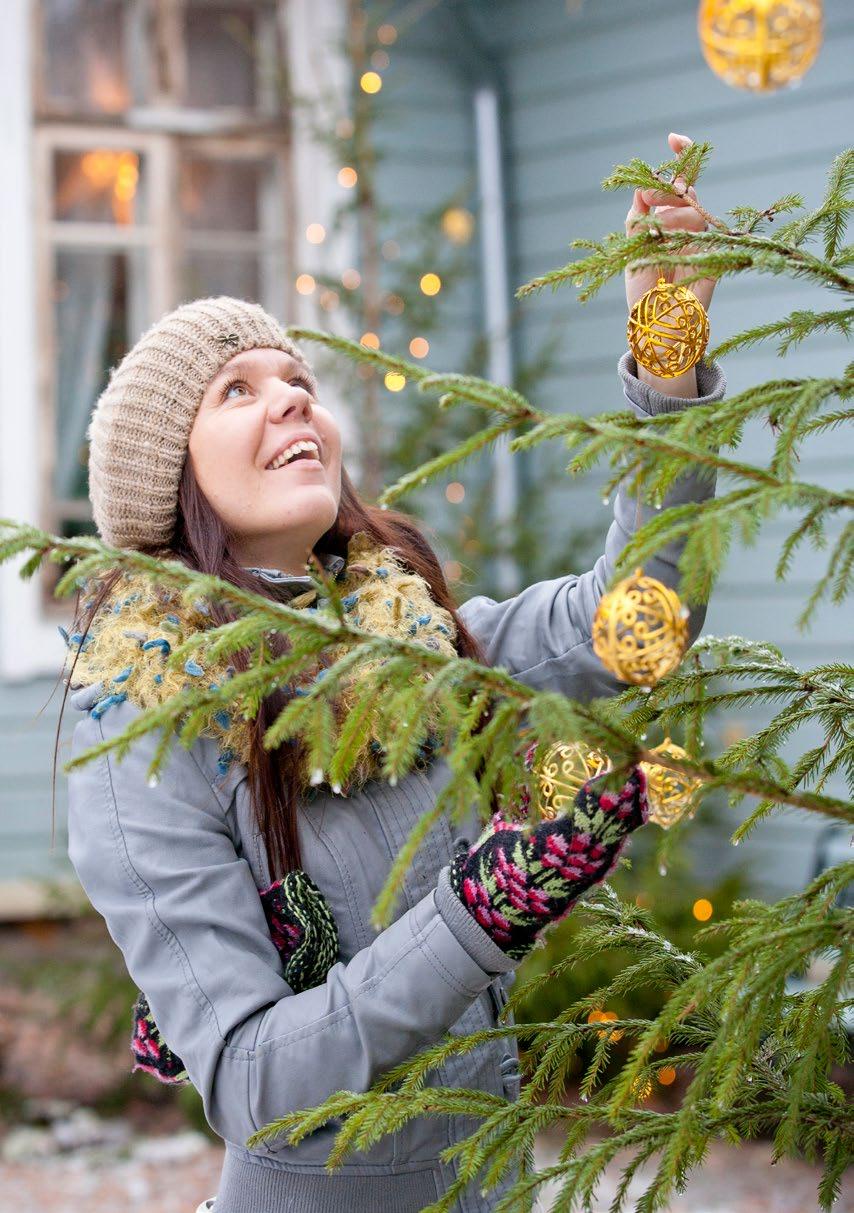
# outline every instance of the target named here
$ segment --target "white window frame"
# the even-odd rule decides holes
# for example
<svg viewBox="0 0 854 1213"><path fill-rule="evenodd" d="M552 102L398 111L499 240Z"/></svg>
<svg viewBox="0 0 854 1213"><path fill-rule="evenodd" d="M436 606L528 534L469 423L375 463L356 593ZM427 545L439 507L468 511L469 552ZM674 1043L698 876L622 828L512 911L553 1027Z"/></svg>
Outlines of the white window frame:
<svg viewBox="0 0 854 1213"><path fill-rule="evenodd" d="M51 149L70 146L139 148L148 159L148 222L133 231L132 240L146 241L149 229L173 235L155 240L148 269L149 304L153 319L176 304L173 269L177 248L170 210L179 138L188 149L197 142L207 154L252 155L275 147L282 158L282 198L290 198L290 215L282 208L282 245L287 265L330 267L329 251L307 248L300 240L309 222L322 222L329 230L331 213L341 199L335 183L337 169L326 147L317 143L299 110L294 114L289 147L274 128L246 133L246 115L230 111L188 111L161 106L131 111L112 120L35 122L36 12L33 0L6 0L4 31L0 53L0 110L5 118L1 133L5 177L0 245L4 289L0 294L0 516L45 525L54 456L53 314L48 215ZM69 607L45 598L38 577L22 582L13 563L0 566L0 679L12 681L57 674L63 657L56 622L68 619ZM278 0L276 16L283 32L295 92L302 97L319 96L331 83L347 88L347 64L335 61L330 49L346 22L345 0ZM292 273L269 285L273 298L260 300L288 324L312 324L315 319L311 302L295 292ZM106 225L63 224L62 238L103 247ZM346 441L353 432L346 402L330 389L323 402L336 412ZM334 259L342 269L355 263L355 231L337 239ZM130 229L116 227L115 245L127 248ZM265 120L263 110L254 119L263 127Z"/></svg>

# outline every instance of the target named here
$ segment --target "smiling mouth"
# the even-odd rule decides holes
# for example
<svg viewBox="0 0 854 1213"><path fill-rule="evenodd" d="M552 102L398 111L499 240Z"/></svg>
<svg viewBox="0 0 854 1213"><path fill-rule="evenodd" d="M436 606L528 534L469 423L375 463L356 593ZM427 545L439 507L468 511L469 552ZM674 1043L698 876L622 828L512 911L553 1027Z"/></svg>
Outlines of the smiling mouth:
<svg viewBox="0 0 854 1213"><path fill-rule="evenodd" d="M312 469L323 468L322 462L318 459L314 457L302 456L291 460L288 463L282 464L274 468L269 468L266 470L275 471L292 468L298 466Z"/></svg>

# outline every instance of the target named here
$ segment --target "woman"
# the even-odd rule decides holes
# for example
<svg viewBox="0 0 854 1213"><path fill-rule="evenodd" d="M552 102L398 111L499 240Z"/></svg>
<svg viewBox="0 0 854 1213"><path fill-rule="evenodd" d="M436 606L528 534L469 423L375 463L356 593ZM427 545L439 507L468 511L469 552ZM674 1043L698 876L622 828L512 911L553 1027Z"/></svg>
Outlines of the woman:
<svg viewBox="0 0 854 1213"><path fill-rule="evenodd" d="M364 1090L382 1073L445 1035L494 1027L515 969L544 926L568 913L581 893L610 872L630 832L646 821L645 779L634 770L619 795L601 795L588 783L572 814L525 829L496 817L475 844L452 839L445 819L433 828L403 884L403 916L380 933L370 927L370 910L399 847L448 778L447 766L429 756L394 787L370 774L344 796L307 774L292 746L270 754L259 743L265 727L295 687L273 695L236 741L229 719L185 750L175 746L155 787L145 777L157 743L150 735L135 742L121 762L107 754L70 776L70 855L81 880L149 1001L137 1021L137 1061L146 1047L161 1078L186 1074L200 1091L209 1123L227 1144L215 1213L420 1210L444 1192L456 1173L439 1155L475 1127L463 1117L417 1119L331 1175L322 1169L336 1128L324 1126L295 1147L279 1142L249 1152L245 1139L275 1116L315 1105L337 1089ZM382 578L409 632L429 645L503 666L525 683L583 699L620 690L590 650L592 616L620 550L647 515L621 488L602 556L590 572L535 584L504 603L479 596L455 608L435 555L409 519L361 503L343 467L340 432L300 351L259 306L222 297L186 304L153 325L115 370L95 410L91 430L90 489L99 533L112 544L174 553L188 564L293 605L308 605L306 559L314 552L363 606ZM71 678L82 719L74 733L75 754L122 730L168 686L169 670L158 663L174 635L209 625L117 583L89 610ZM726 387L720 370L703 363L679 380L655 381L625 353L618 366L626 398L639 418L721 399ZM497 1040L431 1074L429 1082L516 1097L520 1083L515 1045ZM662 226L700 231L704 223L686 200L657 211ZM675 485L664 504L703 499L715 491L709 479L685 477ZM649 573L673 585L679 551L672 546L646 565ZM626 227L667 198L637 191ZM497 1200L471 1191L459 1199L459 1210L482 1213ZM651 285L649 270L625 278L629 305ZM186 676L212 677L212 671L188 661ZM705 612L695 609L690 620L694 640ZM713 283L694 288L707 305ZM226 617L208 603L209 624ZM690 141L670 135L674 153Z"/></svg>

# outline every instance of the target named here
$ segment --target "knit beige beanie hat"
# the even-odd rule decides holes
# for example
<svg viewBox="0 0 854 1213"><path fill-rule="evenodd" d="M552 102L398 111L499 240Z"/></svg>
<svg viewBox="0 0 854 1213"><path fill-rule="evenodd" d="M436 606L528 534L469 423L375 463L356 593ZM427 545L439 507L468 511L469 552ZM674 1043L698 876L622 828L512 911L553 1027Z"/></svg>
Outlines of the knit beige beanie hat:
<svg viewBox="0 0 854 1213"><path fill-rule="evenodd" d="M97 401L89 428L89 493L99 534L105 542L118 547L149 549L169 546L176 522L178 490L194 420L208 382L235 354L257 347L276 348L306 361L299 347L286 336L282 326L259 305L222 295L183 304L150 327L111 372L108 383Z"/></svg>

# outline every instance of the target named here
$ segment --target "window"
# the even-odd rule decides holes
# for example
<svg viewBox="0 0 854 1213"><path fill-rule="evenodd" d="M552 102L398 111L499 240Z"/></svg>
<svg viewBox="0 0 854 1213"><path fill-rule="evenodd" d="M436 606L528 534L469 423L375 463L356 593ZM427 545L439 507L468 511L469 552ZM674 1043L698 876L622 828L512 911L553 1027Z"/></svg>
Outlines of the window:
<svg viewBox="0 0 854 1213"><path fill-rule="evenodd" d="M109 371L150 323L185 299L220 293L257 300L277 314L285 315L291 302L286 237L292 207L289 195L287 115L276 90L283 87L277 6L267 0L40 0L35 13L36 51L34 80L40 375L43 408L43 523L63 535L92 529L86 474L88 458L86 432L93 404L106 383Z"/></svg>

